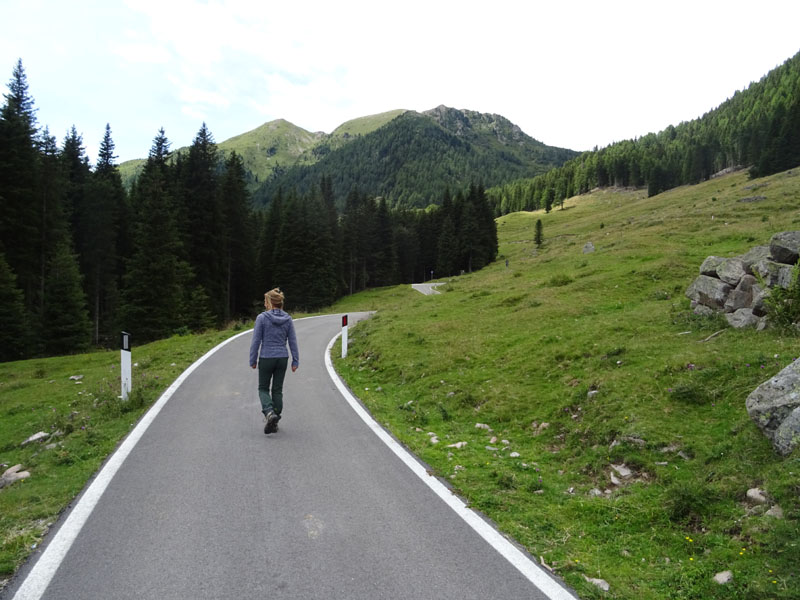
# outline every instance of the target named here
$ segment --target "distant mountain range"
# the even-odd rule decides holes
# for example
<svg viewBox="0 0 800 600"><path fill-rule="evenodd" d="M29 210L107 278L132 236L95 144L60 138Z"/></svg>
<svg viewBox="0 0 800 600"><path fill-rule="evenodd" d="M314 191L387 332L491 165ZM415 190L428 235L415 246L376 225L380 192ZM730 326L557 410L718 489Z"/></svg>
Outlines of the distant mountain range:
<svg viewBox="0 0 800 600"><path fill-rule="evenodd" d="M325 174L331 178L339 205L354 187L369 195L386 197L394 206L422 207L440 202L445 188L460 189L472 183L481 183L487 187L526 177L532 177L562 164L579 153L570 150L548 146L524 133L519 127L502 116L440 106L422 113L404 110L395 110L347 121L329 134L307 131L283 119L268 122L255 129L216 144L224 156L235 150L243 159L253 200L256 205L266 205L280 188L286 193L293 189L306 194ZM122 162L120 171L126 186L130 186L144 163L144 159Z"/></svg>

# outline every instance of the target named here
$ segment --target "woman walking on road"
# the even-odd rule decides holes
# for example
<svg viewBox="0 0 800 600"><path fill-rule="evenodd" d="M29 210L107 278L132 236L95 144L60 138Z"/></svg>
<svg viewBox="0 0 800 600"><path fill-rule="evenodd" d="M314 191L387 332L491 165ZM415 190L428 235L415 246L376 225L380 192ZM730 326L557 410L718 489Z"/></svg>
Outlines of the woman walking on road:
<svg viewBox="0 0 800 600"><path fill-rule="evenodd" d="M283 407L283 384L288 364L287 340L292 354L292 372L296 371L299 365L299 354L295 332L291 316L283 311L284 294L276 287L265 294L265 311L259 314L256 320L250 349L249 364L254 370L258 366L259 378L258 393L266 423L264 430L265 435L277 431Z"/></svg>

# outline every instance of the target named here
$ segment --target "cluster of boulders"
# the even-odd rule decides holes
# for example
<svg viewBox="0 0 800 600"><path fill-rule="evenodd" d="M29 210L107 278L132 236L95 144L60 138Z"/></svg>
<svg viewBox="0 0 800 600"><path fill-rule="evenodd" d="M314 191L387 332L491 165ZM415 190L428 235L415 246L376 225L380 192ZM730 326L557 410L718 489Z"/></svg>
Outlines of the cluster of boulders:
<svg viewBox="0 0 800 600"><path fill-rule="evenodd" d="M769 295L770 289L777 286L787 288L791 285L793 271L800 255L800 231L775 233L768 246L758 246L742 255L729 258L709 256L700 267L700 274L688 288L685 295L691 300L694 313L708 315L722 311L730 325L737 328L752 326L762 330L767 325L765 300Z"/></svg>

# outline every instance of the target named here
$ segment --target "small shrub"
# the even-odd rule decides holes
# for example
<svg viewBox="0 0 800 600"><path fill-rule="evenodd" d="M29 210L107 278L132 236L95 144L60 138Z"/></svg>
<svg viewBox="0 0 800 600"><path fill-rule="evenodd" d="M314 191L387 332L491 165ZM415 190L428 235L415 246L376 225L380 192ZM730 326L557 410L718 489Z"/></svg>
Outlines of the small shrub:
<svg viewBox="0 0 800 600"><path fill-rule="evenodd" d="M701 482L678 482L666 490L664 503L669 519L674 522L679 523L692 522L699 523L705 515L709 513L711 503L716 500L715 495L710 489Z"/></svg>
<svg viewBox="0 0 800 600"><path fill-rule="evenodd" d="M547 285L551 287L562 287L567 285L573 282L573 280L570 276L563 274L553 276L548 282Z"/></svg>
<svg viewBox="0 0 800 600"><path fill-rule="evenodd" d="M792 271L790 283L788 288L776 287L772 288L769 295L765 299L768 319L771 324L783 332L795 335L800 334L796 324L800 319L800 265L796 265Z"/></svg>

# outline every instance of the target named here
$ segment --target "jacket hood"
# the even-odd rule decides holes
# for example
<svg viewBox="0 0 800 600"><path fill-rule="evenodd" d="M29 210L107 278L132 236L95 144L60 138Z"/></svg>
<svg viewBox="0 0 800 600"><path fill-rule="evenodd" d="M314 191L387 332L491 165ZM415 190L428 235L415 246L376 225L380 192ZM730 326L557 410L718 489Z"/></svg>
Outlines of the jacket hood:
<svg viewBox="0 0 800 600"><path fill-rule="evenodd" d="M271 310L265 311L266 318L270 320L273 324L278 325L284 324L291 319L290 315L289 315L281 309L273 309Z"/></svg>

